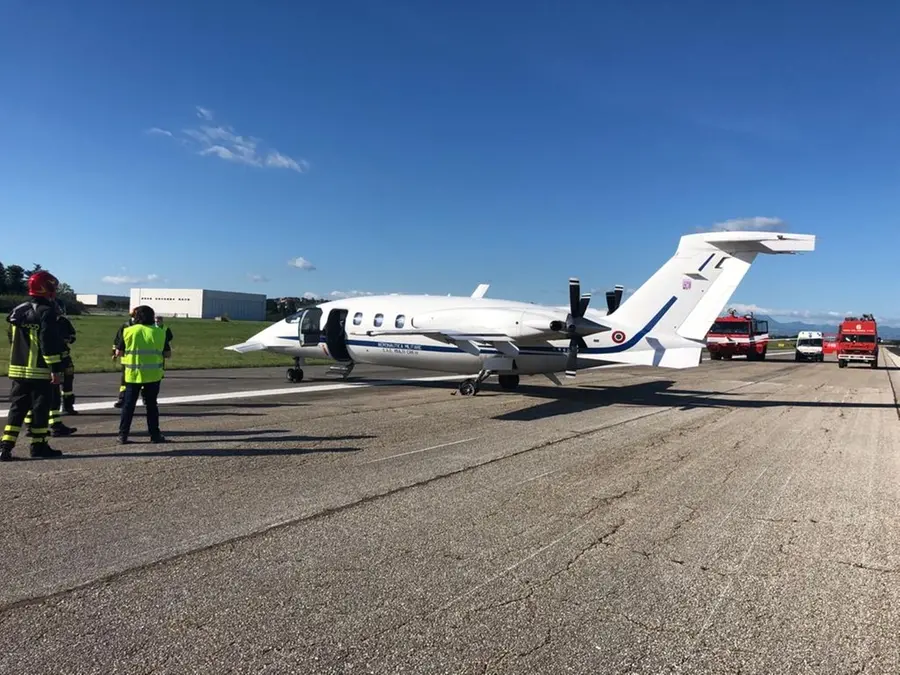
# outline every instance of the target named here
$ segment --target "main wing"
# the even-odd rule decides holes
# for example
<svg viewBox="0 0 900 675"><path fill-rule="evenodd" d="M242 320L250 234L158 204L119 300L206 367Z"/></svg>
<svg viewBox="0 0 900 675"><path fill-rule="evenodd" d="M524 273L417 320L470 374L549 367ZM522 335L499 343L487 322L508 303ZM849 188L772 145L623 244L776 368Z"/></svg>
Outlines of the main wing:
<svg viewBox="0 0 900 675"><path fill-rule="evenodd" d="M240 353L245 353L255 351L261 351L267 349L266 345L259 342L249 341L243 343L227 346L223 349L234 351Z"/></svg>
<svg viewBox="0 0 900 675"><path fill-rule="evenodd" d="M430 338L459 347L461 350L476 356L480 354L480 350L476 343L480 343L489 345L501 353L513 357L519 355L519 349L516 345L514 338L504 333L487 331L463 332L446 329L387 329L383 330L367 330L367 335L375 337L380 336L421 336Z"/></svg>

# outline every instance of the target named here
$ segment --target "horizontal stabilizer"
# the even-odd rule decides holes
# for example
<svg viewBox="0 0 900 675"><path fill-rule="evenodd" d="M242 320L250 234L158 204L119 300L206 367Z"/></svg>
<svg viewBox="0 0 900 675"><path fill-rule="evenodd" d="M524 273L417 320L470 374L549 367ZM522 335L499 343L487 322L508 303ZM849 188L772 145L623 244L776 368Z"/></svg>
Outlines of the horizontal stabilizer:
<svg viewBox="0 0 900 675"><path fill-rule="evenodd" d="M733 253L748 252L764 254L794 254L800 252L810 252L815 250L815 235L787 233L740 231L728 231L697 234L684 237L681 241L702 242L710 244L724 251Z"/></svg>
<svg viewBox="0 0 900 675"><path fill-rule="evenodd" d="M228 346L223 349L234 351L240 353L244 353L256 351L261 351L267 349L266 345L258 342L245 342L235 345Z"/></svg>

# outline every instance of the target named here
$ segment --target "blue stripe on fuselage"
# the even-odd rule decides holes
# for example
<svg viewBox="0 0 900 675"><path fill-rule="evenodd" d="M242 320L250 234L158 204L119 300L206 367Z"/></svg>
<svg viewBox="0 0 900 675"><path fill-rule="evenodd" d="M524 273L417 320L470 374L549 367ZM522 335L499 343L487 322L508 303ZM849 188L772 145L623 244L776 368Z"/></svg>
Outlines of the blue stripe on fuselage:
<svg viewBox="0 0 900 675"><path fill-rule="evenodd" d="M672 296L666 303L650 320L643 328L626 341L620 344L604 347L590 347L586 350L579 350L579 353L596 354L603 354L623 352L634 346L653 329L677 301L677 296ZM457 353L462 351L459 347L450 345L414 345L399 343L394 343L378 340L351 338L346 343L351 346L447 353ZM527 355L542 355L568 352L568 347L538 346L520 347L520 353ZM483 354L501 354L497 349L480 347L479 351ZM280 336L279 339L299 341L299 336ZM320 338L320 344L324 344L326 339L323 334Z"/></svg>

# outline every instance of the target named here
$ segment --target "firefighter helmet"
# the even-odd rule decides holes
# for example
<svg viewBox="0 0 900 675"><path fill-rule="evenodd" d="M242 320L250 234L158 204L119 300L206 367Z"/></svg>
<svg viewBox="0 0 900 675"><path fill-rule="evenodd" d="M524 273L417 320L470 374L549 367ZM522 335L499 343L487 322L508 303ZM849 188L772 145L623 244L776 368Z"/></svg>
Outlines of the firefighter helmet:
<svg viewBox="0 0 900 675"><path fill-rule="evenodd" d="M53 275L45 270L41 270L31 275L28 280L28 292L29 296L40 297L51 299L55 298L59 284L59 280Z"/></svg>

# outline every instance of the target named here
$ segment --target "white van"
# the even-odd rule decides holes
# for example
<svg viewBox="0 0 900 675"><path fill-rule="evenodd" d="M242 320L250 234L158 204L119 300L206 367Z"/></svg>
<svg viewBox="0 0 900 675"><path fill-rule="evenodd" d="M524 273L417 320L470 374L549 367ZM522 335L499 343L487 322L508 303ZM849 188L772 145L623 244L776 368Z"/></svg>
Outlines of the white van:
<svg viewBox="0 0 900 675"><path fill-rule="evenodd" d="M795 356L795 361L808 360L824 362L823 339L823 333L819 331L800 331L797 338Z"/></svg>

